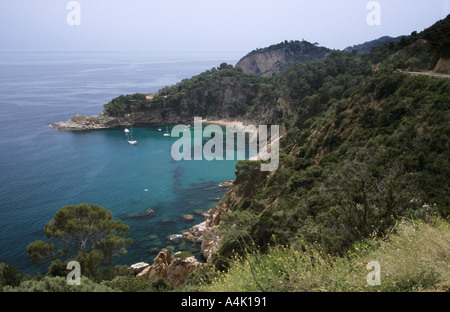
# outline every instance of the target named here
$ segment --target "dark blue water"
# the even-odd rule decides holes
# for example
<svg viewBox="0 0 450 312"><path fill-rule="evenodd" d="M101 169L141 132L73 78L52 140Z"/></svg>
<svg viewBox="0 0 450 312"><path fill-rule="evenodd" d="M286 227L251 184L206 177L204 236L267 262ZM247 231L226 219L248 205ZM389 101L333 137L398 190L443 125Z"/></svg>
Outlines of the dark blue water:
<svg viewBox="0 0 450 312"><path fill-rule="evenodd" d="M176 244L168 237L203 221L200 213L209 209L225 191L217 184L234 178L236 161L173 161L169 150L176 138L163 137L157 126L134 128L133 133L138 142L137 146L128 145L123 129L82 132L68 132L51 129L48 124L67 119L77 113L89 115L101 113L104 104L120 94L155 92L164 86L171 85L225 62L234 64L240 55L231 53L90 53L27 53L0 53L0 261L16 266L24 273L46 272L46 268L32 265L26 254L26 247L30 242L46 239L43 233L44 226L62 206L81 203L98 204L113 212L115 218L130 226L130 236L134 241L126 256L120 258L117 263L129 265L141 261L151 262L161 248L171 245L177 250L191 250L198 253L198 247L182 240ZM194 215L194 220L188 223L183 217L184 213ZM147 208L155 211L151 217L145 214Z"/></svg>

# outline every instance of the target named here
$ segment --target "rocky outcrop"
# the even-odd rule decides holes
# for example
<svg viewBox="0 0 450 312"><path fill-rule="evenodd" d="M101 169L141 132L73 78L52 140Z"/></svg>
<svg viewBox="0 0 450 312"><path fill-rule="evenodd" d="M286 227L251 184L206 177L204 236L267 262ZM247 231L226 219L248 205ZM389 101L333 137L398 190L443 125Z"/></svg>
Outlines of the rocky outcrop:
<svg viewBox="0 0 450 312"><path fill-rule="evenodd" d="M59 130L78 131L94 130L103 129L109 129L118 127L123 126L131 126L131 118L125 118L127 117L120 118L108 116L102 112L102 114L91 116L80 115L76 115L72 117L68 121L64 121L58 122L51 124L51 127Z"/></svg>
<svg viewBox="0 0 450 312"><path fill-rule="evenodd" d="M304 62L325 58L331 50L323 47L319 47L317 43L313 44L303 40L304 41L286 41L279 44L273 45L267 48L253 51L241 59L236 65L237 68L241 68L244 73L253 74L264 77L270 77L280 72L285 67L293 64L297 62Z"/></svg>
<svg viewBox="0 0 450 312"><path fill-rule="evenodd" d="M185 284L187 280L192 273L196 272L200 265L197 259L193 256L185 258L179 258L175 255L174 259L170 264L166 272L165 278L167 282L176 286L180 286Z"/></svg>
<svg viewBox="0 0 450 312"><path fill-rule="evenodd" d="M186 257L177 257L177 253L172 259L172 257L167 249L163 249L154 260L153 264L144 268L141 272L136 275L139 277L145 277L148 279L155 279L164 278L169 283L176 286L180 286L185 284L189 276L199 268L200 264L194 256Z"/></svg>
<svg viewBox="0 0 450 312"><path fill-rule="evenodd" d="M142 262L141 262L131 265L130 269L133 270L135 275L139 274L140 273L145 269L150 266L148 263Z"/></svg>
<svg viewBox="0 0 450 312"><path fill-rule="evenodd" d="M437 73L450 74L450 59L448 58L440 58L434 69L434 72Z"/></svg>
<svg viewBox="0 0 450 312"><path fill-rule="evenodd" d="M190 231L195 238L197 242L201 243L201 251L202 255L207 262L211 261L213 255L219 250L220 246L221 234L217 230L220 223L222 215L227 212L231 211L232 207L241 200L236 195L235 189L232 186L232 181L228 181L221 184L224 187L231 187L219 202L212 207L205 215L205 221L197 225L192 227Z"/></svg>
<svg viewBox="0 0 450 312"><path fill-rule="evenodd" d="M269 77L279 72L286 63L286 49L284 48L279 49L262 53L255 53L244 58L239 61L236 65L236 67L241 68L244 73L248 73L257 75L265 77Z"/></svg>
<svg viewBox="0 0 450 312"><path fill-rule="evenodd" d="M126 127L133 125L171 124L186 123L192 123L191 119L181 118L179 114L169 109L162 110L160 109L156 109L151 111L140 111L133 114L133 117L129 114L122 117L114 117L106 115L104 112L98 115L89 116L79 115L72 116L68 121L57 122L50 125L53 129L72 131L83 131L92 130L111 129L125 126Z"/></svg>
<svg viewBox="0 0 450 312"><path fill-rule="evenodd" d="M148 278L148 279L152 279L165 278L167 269L172 261L170 253L167 249L163 249L154 260L153 264L150 266L146 268L140 273L136 276L144 276Z"/></svg>
<svg viewBox="0 0 450 312"><path fill-rule="evenodd" d="M218 227L221 221L221 216L232 209L228 205L234 205L238 200L233 187L233 179L220 184L221 187L230 188L223 198L208 211L204 215L206 220L201 223L192 227L190 231L186 231L181 235L175 237L182 236L189 241L196 242L201 244L201 252L204 258L207 262L211 262L212 256L219 250L221 235L215 231ZM177 286L184 285L189 276L197 270L201 264L194 256L184 257L179 257L177 252L173 258L167 249L163 249L154 260L153 265L144 265L142 262L131 267L135 272L136 276L141 277L141 276L152 279L164 278L167 282Z"/></svg>
<svg viewBox="0 0 450 312"><path fill-rule="evenodd" d="M191 232L196 239L201 245L201 251L202 255L207 262L209 262L214 254L219 250L220 246L220 237L218 234L214 233L214 229L218 226L220 222L220 218L222 214L228 211L225 207L218 204L215 204L206 214L205 221L191 228Z"/></svg>

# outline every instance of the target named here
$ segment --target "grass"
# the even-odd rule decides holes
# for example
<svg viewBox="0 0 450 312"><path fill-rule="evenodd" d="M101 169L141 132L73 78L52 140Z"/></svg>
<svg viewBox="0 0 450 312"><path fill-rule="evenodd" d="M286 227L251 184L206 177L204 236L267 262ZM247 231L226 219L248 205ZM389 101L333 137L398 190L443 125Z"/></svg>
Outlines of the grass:
<svg viewBox="0 0 450 312"><path fill-rule="evenodd" d="M242 257L236 256L228 272L217 272L199 286L199 291L216 292L253 292L264 291L279 292L302 291L325 292L366 292L370 291L393 292L420 291L450 291L450 227L448 221L436 218L428 222L405 220L399 223L390 234L383 238L374 238L355 244L345 257L333 257L323 252L320 246L299 241L294 246L279 246L271 248L268 253L262 254L257 245L249 246L251 251ZM374 270L366 267L371 260L380 264L380 285L368 285L368 275Z"/></svg>

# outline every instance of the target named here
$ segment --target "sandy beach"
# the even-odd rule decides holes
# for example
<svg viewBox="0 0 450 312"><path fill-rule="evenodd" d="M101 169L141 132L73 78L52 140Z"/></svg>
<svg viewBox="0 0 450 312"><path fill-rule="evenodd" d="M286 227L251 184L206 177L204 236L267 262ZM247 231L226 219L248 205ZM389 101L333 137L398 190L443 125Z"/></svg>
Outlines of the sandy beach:
<svg viewBox="0 0 450 312"><path fill-rule="evenodd" d="M224 119L214 120L202 119L202 123L206 123L222 125L229 125L240 126L244 127L244 123L242 121L232 120L234 121Z"/></svg>

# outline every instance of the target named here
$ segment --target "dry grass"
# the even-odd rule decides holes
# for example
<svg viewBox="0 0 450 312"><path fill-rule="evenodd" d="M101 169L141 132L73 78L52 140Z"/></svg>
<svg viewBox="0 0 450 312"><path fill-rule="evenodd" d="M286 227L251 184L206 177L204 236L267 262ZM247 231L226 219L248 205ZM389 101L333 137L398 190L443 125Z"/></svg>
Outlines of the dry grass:
<svg viewBox="0 0 450 312"><path fill-rule="evenodd" d="M384 239L375 238L354 245L352 251L344 258L336 258L322 252L320 246L313 244L305 244L300 241L295 247L280 246L271 249L269 253L263 255L259 251L258 246L250 246L253 251L243 257L235 257L233 266L227 273L219 272L214 278L211 284L202 285L199 291L231 292L276 291L280 292L295 291L311 291L318 292L322 291L343 292L379 291L386 292L409 291L449 291L450 285L450 229L448 221L437 219L428 222L410 221L404 221L398 224L393 232ZM370 261L377 261L381 266L380 279L380 285L374 286L368 286L367 277L370 272L366 267Z"/></svg>

